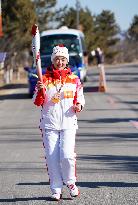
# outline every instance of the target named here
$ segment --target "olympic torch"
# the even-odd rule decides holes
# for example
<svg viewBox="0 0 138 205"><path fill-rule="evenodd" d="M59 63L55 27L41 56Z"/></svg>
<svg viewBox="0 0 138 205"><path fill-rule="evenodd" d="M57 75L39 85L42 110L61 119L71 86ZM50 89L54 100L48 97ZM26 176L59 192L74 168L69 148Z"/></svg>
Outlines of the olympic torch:
<svg viewBox="0 0 138 205"><path fill-rule="evenodd" d="M40 35L38 27L35 23L32 27L32 49L34 61L34 65L35 65L37 69L38 79L42 82L43 82L42 71L41 65L40 50ZM42 89L42 94L44 98L44 89Z"/></svg>

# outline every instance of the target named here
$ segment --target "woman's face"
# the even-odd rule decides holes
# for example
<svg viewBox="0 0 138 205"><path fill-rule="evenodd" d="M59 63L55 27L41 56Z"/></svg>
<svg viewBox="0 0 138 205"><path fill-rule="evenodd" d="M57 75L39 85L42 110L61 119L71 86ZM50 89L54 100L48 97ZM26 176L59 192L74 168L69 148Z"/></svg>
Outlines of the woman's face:
<svg viewBox="0 0 138 205"><path fill-rule="evenodd" d="M60 56L56 56L53 61L54 67L59 70L63 70L67 65L68 63L67 58Z"/></svg>

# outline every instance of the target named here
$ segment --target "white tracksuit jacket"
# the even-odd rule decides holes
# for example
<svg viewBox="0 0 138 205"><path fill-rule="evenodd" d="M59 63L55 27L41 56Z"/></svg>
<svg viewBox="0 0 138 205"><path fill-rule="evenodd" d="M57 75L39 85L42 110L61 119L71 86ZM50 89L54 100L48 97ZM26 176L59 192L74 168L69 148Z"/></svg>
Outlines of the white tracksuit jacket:
<svg viewBox="0 0 138 205"><path fill-rule="evenodd" d="M73 109L73 104L76 103L80 103L83 107L85 103L83 92L83 88L79 79L76 75L71 74L67 77L66 81L61 89L61 98L59 103L53 103L51 100L55 93L56 94L60 86L59 80L57 80L54 85L52 82L46 82L46 97L43 102L42 105L41 117L40 122L40 128L43 129L61 130L68 129L77 129L78 127L76 114ZM36 105L40 105L39 98L42 96L38 97L38 91L36 88L36 91L33 97L34 102Z"/></svg>

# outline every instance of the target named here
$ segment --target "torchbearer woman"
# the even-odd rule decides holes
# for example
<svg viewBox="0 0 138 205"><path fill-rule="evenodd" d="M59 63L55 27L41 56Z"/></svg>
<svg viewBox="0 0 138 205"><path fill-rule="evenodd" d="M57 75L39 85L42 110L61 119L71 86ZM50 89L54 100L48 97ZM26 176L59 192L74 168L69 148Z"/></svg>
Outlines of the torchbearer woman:
<svg viewBox="0 0 138 205"><path fill-rule="evenodd" d="M52 194L52 198L55 200L60 200L62 192L63 183L67 186L70 192L71 197L75 197L79 195L79 190L75 184L76 180L76 158L74 150L75 148L75 140L76 130L78 127L77 122L77 118L76 113L81 111L84 106L85 102L83 92L83 88L79 78L73 74L68 66L69 58L68 49L62 45L58 45L53 48L53 52L51 56L51 60L52 62L51 66L46 69L46 73L43 77L43 83L38 80L36 88L33 98L34 104L38 106L42 106L40 124L40 128L42 132L44 148L45 148L46 160L47 165L48 169L48 173L50 180L50 187ZM42 89L45 93L43 95Z"/></svg>

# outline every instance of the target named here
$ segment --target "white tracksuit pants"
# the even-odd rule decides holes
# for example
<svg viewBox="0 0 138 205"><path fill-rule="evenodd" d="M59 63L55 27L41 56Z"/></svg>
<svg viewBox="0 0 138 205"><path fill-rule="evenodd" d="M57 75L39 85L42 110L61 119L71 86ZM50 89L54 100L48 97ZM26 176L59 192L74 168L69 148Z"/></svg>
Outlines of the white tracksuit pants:
<svg viewBox="0 0 138 205"><path fill-rule="evenodd" d="M76 131L75 129L73 130L63 130L59 131L55 130L45 130L45 133L43 133L43 140L45 149L47 168L48 166L48 173L50 180L50 186L52 193L61 193L61 192L63 185L63 181L66 185L76 183L76 160L74 151L75 147L75 139Z"/></svg>

